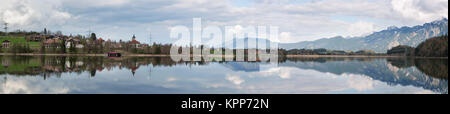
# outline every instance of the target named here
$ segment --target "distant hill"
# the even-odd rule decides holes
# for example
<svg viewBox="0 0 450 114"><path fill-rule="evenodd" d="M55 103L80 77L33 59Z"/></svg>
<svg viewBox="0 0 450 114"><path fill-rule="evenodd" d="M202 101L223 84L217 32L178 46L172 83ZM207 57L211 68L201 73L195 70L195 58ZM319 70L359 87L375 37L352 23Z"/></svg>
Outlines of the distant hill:
<svg viewBox="0 0 450 114"><path fill-rule="evenodd" d="M417 56L435 57L448 57L448 35L444 35L446 36L442 36L429 39L420 44L416 47L415 54Z"/></svg>
<svg viewBox="0 0 450 114"><path fill-rule="evenodd" d="M412 47L416 47L420 43L426 40L426 39L438 36L442 36L448 34L448 19L444 18L444 19L425 24L412 27L400 27L402 28L394 27L389 27L388 29L377 32L364 37L346 38L338 36L338 37L320 39L315 41L309 41L294 43L286 43L280 44L280 48L289 49L312 49L323 48L337 50L349 50L353 51L362 50L373 50L380 53L385 53L387 50L400 45L407 45Z"/></svg>

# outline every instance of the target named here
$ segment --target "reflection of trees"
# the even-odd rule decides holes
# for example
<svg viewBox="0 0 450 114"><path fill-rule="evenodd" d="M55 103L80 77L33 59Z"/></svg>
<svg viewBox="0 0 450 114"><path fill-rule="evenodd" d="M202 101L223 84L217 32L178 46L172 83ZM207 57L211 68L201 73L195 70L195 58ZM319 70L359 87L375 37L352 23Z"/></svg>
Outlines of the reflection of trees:
<svg viewBox="0 0 450 114"><path fill-rule="evenodd" d="M38 75L41 68L40 66L39 68L39 63L33 62L36 60L32 60L32 57L23 56L17 57L8 57L0 56L0 60L2 61L2 65L0 68L0 74L4 74L9 73L7 74L12 74L20 76L25 75Z"/></svg>
<svg viewBox="0 0 450 114"><path fill-rule="evenodd" d="M389 64L390 64L399 68L406 68L414 66L414 59L412 58L388 58L387 60Z"/></svg>
<svg viewBox="0 0 450 114"><path fill-rule="evenodd" d="M446 59L416 59L415 62L416 67L421 71L430 76L437 77L437 78L446 79L448 80L448 60Z"/></svg>
<svg viewBox="0 0 450 114"><path fill-rule="evenodd" d="M0 56L0 60L1 60L3 64L0 68L0 74L11 74L17 76L23 76L27 75L36 76L42 76L45 78L52 76L60 77L62 73L75 73L80 74L84 72L88 72L92 77L96 75L97 72L105 70L111 71L115 68L124 69L129 69L133 75L141 66L147 66L151 64L154 67L169 67L177 65L184 65L188 66L197 65L201 65L208 64L205 62L174 62L171 58L167 57L126 57L118 58L96 57L88 57L66 56L39 56L35 57L29 56Z"/></svg>
<svg viewBox="0 0 450 114"><path fill-rule="evenodd" d="M448 59L423 59L405 58L391 58L387 59L388 63L399 68L408 68L414 66L422 72L429 76L430 76L442 79L448 79Z"/></svg>

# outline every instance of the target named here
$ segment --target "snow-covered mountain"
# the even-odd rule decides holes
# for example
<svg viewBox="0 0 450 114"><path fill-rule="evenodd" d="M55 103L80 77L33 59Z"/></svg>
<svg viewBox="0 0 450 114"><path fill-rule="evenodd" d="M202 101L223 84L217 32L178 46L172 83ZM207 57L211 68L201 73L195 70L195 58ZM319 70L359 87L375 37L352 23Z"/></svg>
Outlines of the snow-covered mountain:
<svg viewBox="0 0 450 114"><path fill-rule="evenodd" d="M448 19L444 18L444 19L411 27L402 27L400 28L392 26L387 28L386 30L379 31L364 37L347 38L341 37L337 37L320 39L315 41L309 41L294 43L289 43L279 44L280 48L289 49L313 49L322 48L338 50L350 50L354 51L368 49L384 53L389 49L396 46L401 45L407 45L415 47L416 46L427 39L437 36L448 34Z"/></svg>

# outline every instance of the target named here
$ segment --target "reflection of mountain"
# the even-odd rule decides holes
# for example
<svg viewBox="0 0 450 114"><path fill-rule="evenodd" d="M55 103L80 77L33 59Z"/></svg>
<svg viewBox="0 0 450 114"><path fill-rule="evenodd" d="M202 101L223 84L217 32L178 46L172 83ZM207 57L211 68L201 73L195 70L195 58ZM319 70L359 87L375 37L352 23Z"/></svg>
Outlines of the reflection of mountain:
<svg viewBox="0 0 450 114"><path fill-rule="evenodd" d="M346 73L361 74L366 75L376 80L388 83L390 85L399 85L406 86L410 85L423 88L442 93L448 93L448 80L446 79L435 78L427 75L427 73L423 73L422 71L415 67L408 67L406 63L406 65L400 65L401 67L397 67L401 62L394 60L389 60L389 62L384 59L378 59L371 61L361 61L357 60L349 61L339 61L317 62L312 61L296 62L289 61L282 63L280 63L279 66L295 67L303 69L311 69L322 72L327 72L339 75ZM448 78L447 70L448 66L446 65L437 65L437 63L447 63L447 60L443 60L435 63L429 63L433 66L446 67L439 70L446 70L441 74L445 73ZM396 65L390 64L392 63L396 63Z"/></svg>
<svg viewBox="0 0 450 114"><path fill-rule="evenodd" d="M437 78L444 79L448 80L448 59L416 59L410 58L406 59L402 58L389 58L391 59L387 59L387 60L390 64L399 68L407 68L415 66L418 69L429 76L431 76Z"/></svg>

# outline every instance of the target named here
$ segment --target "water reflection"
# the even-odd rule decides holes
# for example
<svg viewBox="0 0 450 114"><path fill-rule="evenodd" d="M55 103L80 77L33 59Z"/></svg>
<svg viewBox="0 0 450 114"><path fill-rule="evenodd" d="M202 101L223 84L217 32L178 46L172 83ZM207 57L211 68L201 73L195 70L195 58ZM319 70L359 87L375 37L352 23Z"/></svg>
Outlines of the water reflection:
<svg viewBox="0 0 450 114"><path fill-rule="evenodd" d="M41 56L37 57L27 56L0 56L1 63L0 70L0 93L443 93L448 94L448 59L415 59L393 58L290 58L280 59L279 64L274 64L262 62L174 62L170 58L158 57L128 57L118 58L96 57L73 57Z"/></svg>

